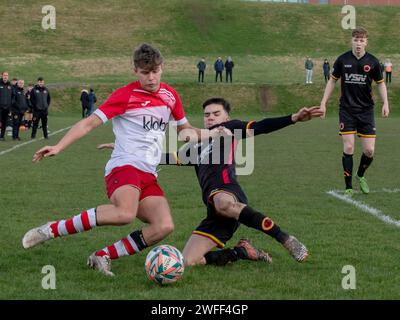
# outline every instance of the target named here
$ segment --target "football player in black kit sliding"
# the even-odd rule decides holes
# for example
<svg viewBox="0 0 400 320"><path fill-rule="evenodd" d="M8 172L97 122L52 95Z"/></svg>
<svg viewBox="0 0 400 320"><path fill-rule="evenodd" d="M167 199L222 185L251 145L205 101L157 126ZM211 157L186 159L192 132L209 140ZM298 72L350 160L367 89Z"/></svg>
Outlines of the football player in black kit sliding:
<svg viewBox="0 0 400 320"><path fill-rule="evenodd" d="M241 239L234 248L224 248L227 241L231 239L240 224L256 229L274 238L286 248L295 260L299 262L305 261L309 254L307 249L299 240L283 231L273 220L249 206L247 199L237 180L234 156L237 139L242 139L250 136L269 133L293 124L299 121L306 121L322 115L319 107L303 108L296 113L284 117L272 118L267 118L260 121L250 121L230 120L230 103L222 98L211 98L204 102L203 107L205 128L209 129L222 126L231 131L233 135L228 137L222 137L205 142L193 144L188 143L181 147L178 153L164 154L161 163L169 164L194 166L202 191L203 201L207 208L207 216L193 232L185 246L183 253L185 264L189 266L201 264L225 265L240 259L271 262L272 260L269 254L254 247L248 239ZM113 148L112 144L98 145L98 148ZM214 250L217 246L223 250Z"/></svg>

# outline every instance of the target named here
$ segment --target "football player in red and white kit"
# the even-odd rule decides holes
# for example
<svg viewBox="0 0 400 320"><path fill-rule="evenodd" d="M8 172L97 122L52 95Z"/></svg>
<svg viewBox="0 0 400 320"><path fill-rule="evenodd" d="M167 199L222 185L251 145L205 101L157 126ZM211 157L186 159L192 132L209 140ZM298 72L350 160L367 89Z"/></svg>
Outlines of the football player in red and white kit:
<svg viewBox="0 0 400 320"><path fill-rule="evenodd" d="M43 147L34 154L32 162L38 162L44 158L56 155L100 125L112 119L115 138L115 148L105 168L105 178L107 194L112 204L102 205L86 210L71 218L64 220L49 222L26 233L22 241L23 248L30 248L51 239L89 230L97 226L130 224L136 217L147 224L142 229L134 231L122 239L91 254L88 259L89 266L109 276L115 275L111 272L111 260L124 256L132 255L160 241L173 231L174 227L169 206L162 189L157 182L156 168L161 158L163 141L168 123L172 120L177 121L177 130L181 139L186 141L204 139L221 134L224 129L206 130L192 127L186 119L179 96L174 89L161 81L163 69L163 58L159 50L147 44L142 44L133 52L134 72L139 79L117 90L90 116L76 123L56 145Z"/></svg>

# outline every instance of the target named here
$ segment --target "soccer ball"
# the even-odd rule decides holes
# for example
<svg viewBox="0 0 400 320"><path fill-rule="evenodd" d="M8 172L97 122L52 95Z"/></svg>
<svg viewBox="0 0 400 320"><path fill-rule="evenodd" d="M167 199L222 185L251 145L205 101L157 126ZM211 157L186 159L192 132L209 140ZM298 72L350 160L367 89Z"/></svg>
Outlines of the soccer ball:
<svg viewBox="0 0 400 320"><path fill-rule="evenodd" d="M174 282L178 280L182 277L184 270L184 261L183 256L179 250L172 246L168 245L161 245L152 249L148 254L146 258L145 265L146 274L150 280L155 282L159 284L165 284Z"/></svg>

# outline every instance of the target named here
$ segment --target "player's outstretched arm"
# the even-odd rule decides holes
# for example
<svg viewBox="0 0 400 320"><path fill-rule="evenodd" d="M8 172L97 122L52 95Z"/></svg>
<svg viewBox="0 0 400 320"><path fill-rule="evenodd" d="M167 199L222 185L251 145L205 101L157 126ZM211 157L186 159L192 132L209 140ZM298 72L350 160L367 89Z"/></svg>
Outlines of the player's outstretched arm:
<svg viewBox="0 0 400 320"><path fill-rule="evenodd" d="M326 105L329 99L332 94L336 84L336 80L331 77L328 82L325 89L323 97L320 104L320 108L323 113L320 117L322 119L324 119L326 115Z"/></svg>
<svg viewBox="0 0 400 320"><path fill-rule="evenodd" d="M387 117L388 117L390 112L389 107L388 97L387 94L387 90L386 86L384 82L382 82L378 84L378 90L380 94L381 98L383 102L382 111L382 116L386 118Z"/></svg>
<svg viewBox="0 0 400 320"><path fill-rule="evenodd" d="M313 118L322 116L323 112L318 105L310 108L303 107L297 112L287 116L274 118L266 118L259 121L247 122L243 122L237 121L237 127L230 128L234 130L239 129L245 130L247 137L254 136L261 134L267 134L276 131L293 124L297 122L302 122L310 120ZM244 138L244 136L241 137Z"/></svg>
<svg viewBox="0 0 400 320"><path fill-rule="evenodd" d="M101 125L102 121L99 117L93 114L88 117L76 123L65 135L55 146L46 146L38 150L34 155L32 161L37 162L41 161L43 158L57 155L58 154L74 142L87 134L95 128Z"/></svg>
<svg viewBox="0 0 400 320"><path fill-rule="evenodd" d="M231 131L226 128L222 126L215 128L211 130L206 129L202 129L191 126L187 121L185 124L177 126L178 138L181 141L190 142L194 142L208 140L215 137L225 135L232 135Z"/></svg>

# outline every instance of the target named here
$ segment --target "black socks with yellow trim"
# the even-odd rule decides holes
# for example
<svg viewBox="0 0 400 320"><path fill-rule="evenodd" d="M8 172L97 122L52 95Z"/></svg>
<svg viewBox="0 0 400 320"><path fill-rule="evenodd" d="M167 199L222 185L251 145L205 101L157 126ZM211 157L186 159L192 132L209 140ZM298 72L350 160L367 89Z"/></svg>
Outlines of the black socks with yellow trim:
<svg viewBox="0 0 400 320"><path fill-rule="evenodd" d="M373 160L373 157L371 157L371 158L367 156L363 153L361 158L360 163L357 174L358 177L363 177L367 168L369 167Z"/></svg>
<svg viewBox="0 0 400 320"><path fill-rule="evenodd" d="M271 219L247 206L246 205L240 213L238 221L248 227L256 229L261 231L276 239L278 242L283 243L288 239L289 235L281 230L279 226L274 223Z"/></svg>
<svg viewBox="0 0 400 320"><path fill-rule="evenodd" d="M346 186L346 189L352 189L352 180L353 160L353 155L343 153L342 162L344 173L345 182Z"/></svg>
<svg viewBox="0 0 400 320"><path fill-rule="evenodd" d="M212 251L211 251L205 254L204 257L206 261L206 264L211 264L219 266L223 266L229 263L230 262L234 262L240 259L246 259L246 254L242 251L245 249L238 247L239 248L234 247L236 248L230 249L231 248Z"/></svg>

